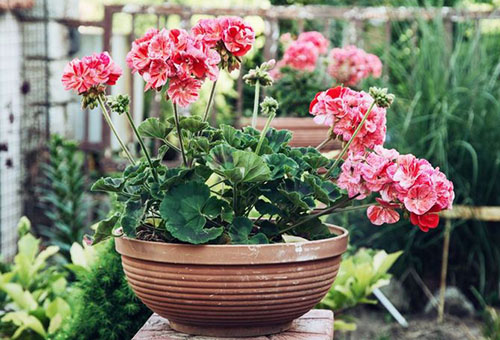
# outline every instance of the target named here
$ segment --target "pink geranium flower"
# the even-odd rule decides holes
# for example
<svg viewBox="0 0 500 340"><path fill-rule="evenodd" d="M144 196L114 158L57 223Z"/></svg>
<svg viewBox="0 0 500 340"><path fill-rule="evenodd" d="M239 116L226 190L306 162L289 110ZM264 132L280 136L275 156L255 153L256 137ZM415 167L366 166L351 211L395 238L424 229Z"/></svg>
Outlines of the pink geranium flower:
<svg viewBox="0 0 500 340"><path fill-rule="evenodd" d="M391 204L382 200L378 198L376 200L381 205L373 205L367 208L367 215L372 224L377 225L381 225L385 223L392 224L398 222L400 218L399 213L394 209L400 207L396 204Z"/></svg>
<svg viewBox="0 0 500 340"><path fill-rule="evenodd" d="M210 47L214 47L222 38L222 34L223 30L218 19L201 19L192 27L191 31L194 35L202 40Z"/></svg>
<svg viewBox="0 0 500 340"><path fill-rule="evenodd" d="M310 113L315 116L314 121L319 124L330 126L333 128L333 132L346 142L350 140L358 126L367 112L373 101L371 97L368 93L355 91L348 88L337 87L323 92L318 93L310 105ZM386 109L375 106L370 113L358 134L351 144L350 151L357 153L364 153L366 148L372 149L378 145L384 144L386 133Z"/></svg>
<svg viewBox="0 0 500 340"><path fill-rule="evenodd" d="M238 57L244 56L252 47L255 41L255 33L253 29L243 21L243 19L239 17L223 17L218 20L222 30L222 41L229 52Z"/></svg>
<svg viewBox="0 0 500 340"><path fill-rule="evenodd" d="M310 31L306 32L300 33L297 39L298 42L309 42L313 44L316 48L319 54L325 54L328 50L329 41L319 32L315 31Z"/></svg>
<svg viewBox="0 0 500 340"><path fill-rule="evenodd" d="M169 86L167 93L174 103L184 107L194 102L198 99L199 95L199 91L201 87L202 83L200 80L190 77L184 78L171 78Z"/></svg>
<svg viewBox="0 0 500 340"><path fill-rule="evenodd" d="M454 197L453 185L438 168L433 168L431 164L425 160L419 159L412 155L400 155L394 150L385 149L381 146L376 146L373 151L369 150L364 153L350 153L341 168L341 172L337 180L337 186L347 191L349 197L364 198L373 193L381 194L376 199L381 206L370 206L367 212L369 218L374 224L379 225L383 223L396 223L399 219L399 213L394 209L401 209L409 213L412 224L419 226L421 230L426 231L437 226L439 219L438 212L445 209L451 208Z"/></svg>
<svg viewBox="0 0 500 340"><path fill-rule="evenodd" d="M76 58L66 65L61 80L66 90L74 90L81 94L85 93L94 87L96 88L100 85L114 85L122 73L121 67L117 66L106 51L101 53L96 53L92 55L83 57L81 60Z"/></svg>
<svg viewBox="0 0 500 340"><path fill-rule="evenodd" d="M283 63L288 66L301 71L306 71L310 72L314 71L318 57L318 50L312 42L306 41L293 41L289 46L285 52L283 58Z"/></svg>
<svg viewBox="0 0 500 340"><path fill-rule="evenodd" d="M354 46L350 45L343 48L335 48L330 51L329 60L328 73L339 83L349 86L356 86L361 80L370 76L370 75L376 78L381 76L382 68L382 64L379 58L375 55L366 53L365 51Z"/></svg>
<svg viewBox="0 0 500 340"><path fill-rule="evenodd" d="M131 51L127 54L127 64L132 68L132 72L137 72L142 75L146 83L145 90L154 89L158 90L167 84L169 88L168 93L173 102L181 106L187 106L198 98L198 94L193 91L198 91L204 79L216 80L218 76L218 65L220 61L220 55L206 43L206 39L198 38L184 30L177 29L169 30L163 29L159 30L150 30L142 37L133 42Z"/></svg>
<svg viewBox="0 0 500 340"><path fill-rule="evenodd" d="M432 186L428 184L419 184L411 187L407 192L404 198L404 204L407 210L416 214L420 215L424 214L432 208L436 202L437 198L437 194Z"/></svg>

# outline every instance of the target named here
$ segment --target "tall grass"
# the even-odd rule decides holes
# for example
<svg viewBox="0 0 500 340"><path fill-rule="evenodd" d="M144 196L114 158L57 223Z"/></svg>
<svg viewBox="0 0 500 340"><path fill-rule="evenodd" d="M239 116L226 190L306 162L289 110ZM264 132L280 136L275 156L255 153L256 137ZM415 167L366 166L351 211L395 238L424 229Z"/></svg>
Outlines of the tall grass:
<svg viewBox="0 0 500 340"><path fill-rule="evenodd" d="M401 153L412 153L419 157L427 158L432 164L441 168L454 183L457 197L455 203L473 205L500 205L500 183L498 179L500 163L500 56L497 36L493 37L481 35L474 25L465 23L455 24L452 36L447 34L441 19L428 22L418 21L416 25L405 23L394 26L397 39L392 45L385 61L388 67L387 85L396 95L396 101L388 116L388 146L397 148ZM500 229L498 224L469 221L455 221L451 240L449 281L467 291L472 285L484 295L498 297L498 283L500 279ZM351 217L351 223L358 224L359 230L353 234L353 240L359 244L390 251L405 250L405 255L399 262L401 269L411 266L419 270L431 285L438 283L441 260L442 228L425 234L404 222L379 229Z"/></svg>

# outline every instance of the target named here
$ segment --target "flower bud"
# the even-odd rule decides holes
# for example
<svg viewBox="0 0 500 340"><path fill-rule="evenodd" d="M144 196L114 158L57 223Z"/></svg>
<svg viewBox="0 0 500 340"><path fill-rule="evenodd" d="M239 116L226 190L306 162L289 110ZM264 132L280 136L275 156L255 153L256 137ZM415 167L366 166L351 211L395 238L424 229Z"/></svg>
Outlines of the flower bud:
<svg viewBox="0 0 500 340"><path fill-rule="evenodd" d="M274 67L276 63L274 59L265 62L255 68L250 70L243 78L248 85L254 86L258 83L264 87L271 86L273 83L273 79L268 71Z"/></svg>
<svg viewBox="0 0 500 340"><path fill-rule="evenodd" d="M129 97L126 95L119 95L114 97L109 97L107 103L113 112L115 112L119 114L120 115L129 111Z"/></svg>
<svg viewBox="0 0 500 340"><path fill-rule="evenodd" d="M279 103L274 98L266 96L260 105L262 114L268 116L272 114L275 114L277 110L279 107Z"/></svg>
<svg viewBox="0 0 500 340"><path fill-rule="evenodd" d="M383 88L371 87L369 91L370 96L374 99L375 103L378 107L385 108L386 108L390 107L393 102L395 97L393 94L387 93L387 88Z"/></svg>

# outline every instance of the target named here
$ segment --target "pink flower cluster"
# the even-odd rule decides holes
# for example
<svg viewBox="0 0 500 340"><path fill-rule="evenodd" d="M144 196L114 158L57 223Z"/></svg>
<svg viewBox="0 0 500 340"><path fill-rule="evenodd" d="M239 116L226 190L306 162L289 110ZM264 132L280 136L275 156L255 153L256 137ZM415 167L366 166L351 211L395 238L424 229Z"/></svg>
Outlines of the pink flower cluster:
<svg viewBox="0 0 500 340"><path fill-rule="evenodd" d="M328 73L339 83L349 86L356 86L361 80L370 76L370 75L376 78L380 77L382 72L382 64L380 60L376 55L368 53L358 47L351 45L343 48L335 48L331 50L328 58L329 60Z"/></svg>
<svg viewBox="0 0 500 340"><path fill-rule="evenodd" d="M199 38L211 47L215 47L218 42L222 41L226 49L235 56L240 57L245 55L252 47L255 41L255 31L239 17L221 17L214 19L202 19L193 27L191 31L193 35Z"/></svg>
<svg viewBox="0 0 500 340"><path fill-rule="evenodd" d="M368 217L373 224L378 225L385 223L396 223L399 219L399 214L395 209L401 209L410 214L410 222L425 232L436 227L439 221L439 211L451 208L454 197L453 184L438 168L433 168L429 162L423 159L419 159L410 154L401 155L394 149L387 150L381 146L376 146L373 152L362 154L351 153L342 166L342 171L337 181L340 188L347 190L349 197L356 197L356 199L363 199L373 192L381 194L377 199L378 205L373 205L368 208L367 213Z"/></svg>
<svg viewBox="0 0 500 340"><path fill-rule="evenodd" d="M288 66L297 70L311 72L315 70L319 55L327 53L329 42L320 32L312 31L304 32L299 35L296 40L291 40L291 36L288 34L284 34L281 40L288 45L284 53L283 59L278 62L275 70L272 75L276 79L280 77L279 70L281 67Z"/></svg>
<svg viewBox="0 0 500 340"><path fill-rule="evenodd" d="M319 92L311 103L309 110L311 114L315 116L314 120L317 124L321 124L331 126L334 134L338 135L344 142L349 141L371 105L374 102L371 96L363 91L359 92L339 86L322 92ZM367 148L372 150L375 146L384 144L386 133L386 109L374 106L361 129L351 144L349 151L355 154L364 153Z"/></svg>
<svg viewBox="0 0 500 340"><path fill-rule="evenodd" d="M63 72L62 82L66 90L74 90L78 92L78 94L83 94L90 90L93 87L97 88L100 85L114 85L122 73L121 69L111 58L107 52L103 52L101 53L96 53L92 55L83 57L81 60L76 58L66 65Z"/></svg>
<svg viewBox="0 0 500 340"><path fill-rule="evenodd" d="M146 82L145 91L151 88L159 89L169 81L168 94L174 103L182 106L186 106L197 100L199 90L205 77L216 81L219 72L218 65L220 61L220 55L203 42L184 30L176 29L168 30L149 29L144 36L134 41L131 50L127 55L126 60L133 73L138 72Z"/></svg>

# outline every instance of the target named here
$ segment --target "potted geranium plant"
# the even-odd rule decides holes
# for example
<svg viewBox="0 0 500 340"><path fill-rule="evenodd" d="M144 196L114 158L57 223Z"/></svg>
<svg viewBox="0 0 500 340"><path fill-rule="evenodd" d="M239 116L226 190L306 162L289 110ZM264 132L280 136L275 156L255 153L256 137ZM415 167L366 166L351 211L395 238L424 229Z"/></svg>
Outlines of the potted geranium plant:
<svg viewBox="0 0 500 340"><path fill-rule="evenodd" d="M151 117L136 127L128 109L128 96L108 97L105 92L106 85L113 85L122 72L106 52L72 61L65 70L63 80L65 87L81 93L83 106L100 106L114 133L109 111L127 116L142 149L143 157L136 160L117 135L124 152L131 164L117 176L98 179L91 189L113 193L123 205L122 211L99 223L94 238L95 243L114 235L128 281L139 298L152 310L169 319L173 328L187 333L221 336L247 336L280 332L290 326L292 321L312 308L322 299L335 279L341 258L347 246L348 232L340 227L324 224L321 216L364 207L351 204L374 193L378 199L368 207L368 217L374 224L393 223L399 219L399 209L424 231L438 226L438 211L450 208L453 198L453 186L440 171L424 160L384 149L386 109L394 98L383 90L371 89L370 94L339 87L318 93L311 105L311 113L345 141L341 154L334 160L327 159L314 147L293 148L289 144L293 134L269 127L278 109L278 102L268 97L260 104L261 112L268 116L266 125L260 130L250 127L239 129L226 125L212 127L207 123L211 99L203 117L180 117L177 108L197 101L199 88L206 78L216 81L219 70L237 68L243 55L251 48L254 41L254 31L240 18L203 19L189 32L178 29L152 29L134 42L127 58L128 67L143 76L148 91L167 87L167 100L172 102L174 115L166 122ZM169 147L181 153L182 165L170 169L161 163L162 154ZM269 82L268 65L245 77L252 84ZM154 157L149 153L142 138L156 138L165 143ZM178 144L174 145L166 139L171 133L177 136Z"/></svg>
<svg viewBox="0 0 500 340"><path fill-rule="evenodd" d="M382 63L378 57L352 45L341 48L333 48L328 52L329 41L319 32L311 31L300 33L294 41L288 32L283 34L280 40L285 49L282 58L271 72L276 84L270 89L269 93L280 102L281 109L278 118L274 120L272 126L279 129L290 129L294 134L290 146L316 146L328 132L328 128L324 126L315 124L309 115L308 106L311 98L318 92L335 84L353 87L359 86L362 80L371 77L376 78L380 77L382 70ZM340 147L340 143L328 143L322 146L324 150L331 150ZM257 126L261 128L264 124L264 119L259 119Z"/></svg>

